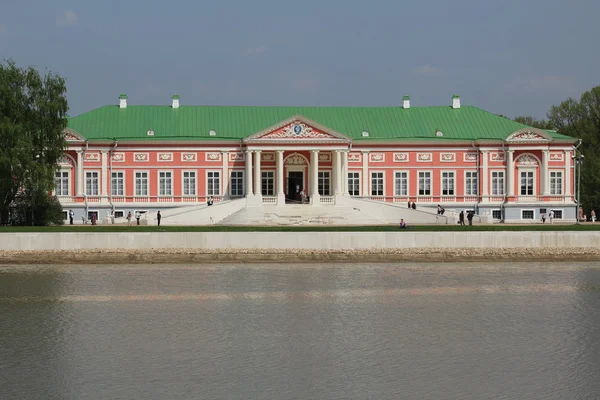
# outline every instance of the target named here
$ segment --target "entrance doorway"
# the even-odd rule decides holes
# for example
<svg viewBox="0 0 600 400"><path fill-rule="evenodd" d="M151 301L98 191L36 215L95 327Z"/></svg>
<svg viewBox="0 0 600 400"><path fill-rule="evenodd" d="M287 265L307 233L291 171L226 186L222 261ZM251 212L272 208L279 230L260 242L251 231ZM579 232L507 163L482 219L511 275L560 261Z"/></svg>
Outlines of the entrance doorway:
<svg viewBox="0 0 600 400"><path fill-rule="evenodd" d="M286 199L290 202L296 202L300 203L302 200L300 193L303 189L303 184L304 180L302 171L289 171L287 181L287 195Z"/></svg>

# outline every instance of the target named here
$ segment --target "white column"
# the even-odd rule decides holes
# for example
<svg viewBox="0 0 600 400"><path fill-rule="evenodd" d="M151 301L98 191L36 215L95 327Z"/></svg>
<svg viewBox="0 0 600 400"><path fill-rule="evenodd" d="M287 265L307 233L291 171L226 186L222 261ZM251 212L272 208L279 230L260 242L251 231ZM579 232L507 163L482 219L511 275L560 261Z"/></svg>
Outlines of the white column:
<svg viewBox="0 0 600 400"><path fill-rule="evenodd" d="M514 196L514 174L513 155L514 151L512 150L508 150L507 153L508 154L506 162L507 176L507 195L510 196Z"/></svg>
<svg viewBox="0 0 600 400"><path fill-rule="evenodd" d="M261 151L255 151L254 154L254 196L262 199L262 191L261 184L262 186L261 175Z"/></svg>
<svg viewBox="0 0 600 400"><path fill-rule="evenodd" d="M489 185L488 181L489 181L488 158L489 158L487 150L482 150L482 173L481 171L482 177L482 201L485 202L489 201Z"/></svg>
<svg viewBox="0 0 600 400"><path fill-rule="evenodd" d="M336 196L341 195L342 191L342 183L341 176L342 172L341 163L341 152L337 150L333 152L334 156L334 166L333 164L335 190L334 193Z"/></svg>
<svg viewBox="0 0 600 400"><path fill-rule="evenodd" d="M76 184L76 196L83 196L83 161L82 150L78 150L76 151L77 155L77 163L75 180Z"/></svg>
<svg viewBox="0 0 600 400"><path fill-rule="evenodd" d="M370 185L368 173L368 162L369 152L367 151L363 151L362 154L362 173L363 189L361 195L364 196L370 196L370 191L369 189Z"/></svg>
<svg viewBox="0 0 600 400"><path fill-rule="evenodd" d="M549 172L548 168L549 154L549 150L542 150L542 168L540 172L541 182L542 186L541 187L543 196L549 196Z"/></svg>
<svg viewBox="0 0 600 400"><path fill-rule="evenodd" d="M247 150L245 154L246 158L246 169L245 173L246 185L246 197L250 197L253 196L253 191L252 168L252 152L248 150Z"/></svg>
<svg viewBox="0 0 600 400"><path fill-rule="evenodd" d="M223 190L222 194L225 198L229 198L229 188L230 180L228 164L229 164L229 160L228 151L222 151L222 163L223 161L222 167L223 173L222 171L223 176L222 180L223 184Z"/></svg>
<svg viewBox="0 0 600 400"><path fill-rule="evenodd" d="M344 151L343 153L342 151L342 189L343 195L347 196L349 195L348 186L348 151Z"/></svg>
<svg viewBox="0 0 600 400"><path fill-rule="evenodd" d="M102 150L101 153L101 192L100 194L103 202L108 195L107 190L108 177L108 173L107 154L108 150Z"/></svg>
<svg viewBox="0 0 600 400"><path fill-rule="evenodd" d="M319 150L311 150L312 178L312 183L311 204L314 206L320 206L320 196L318 192L318 162Z"/></svg>
<svg viewBox="0 0 600 400"><path fill-rule="evenodd" d="M565 186L565 196L571 196L572 193L571 180L572 169L571 164L571 153L570 151L566 151L564 152L565 164L565 180L564 178Z"/></svg>
<svg viewBox="0 0 600 400"><path fill-rule="evenodd" d="M281 206L285 205L284 181L283 176L283 150L276 150L276 169L277 181L276 185L277 191L277 206Z"/></svg>

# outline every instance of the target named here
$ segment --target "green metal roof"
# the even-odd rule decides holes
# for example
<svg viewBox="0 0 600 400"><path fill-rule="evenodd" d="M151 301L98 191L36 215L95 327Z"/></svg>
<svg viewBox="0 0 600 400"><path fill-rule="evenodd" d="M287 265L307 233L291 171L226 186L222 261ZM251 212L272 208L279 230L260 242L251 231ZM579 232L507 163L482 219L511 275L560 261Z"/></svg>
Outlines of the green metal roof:
<svg viewBox="0 0 600 400"><path fill-rule="evenodd" d="M169 106L143 106L129 105L124 109L112 105L102 107L69 119L68 127L90 140L114 139L125 140L156 140L233 139L242 139L298 115L303 116L335 131L357 140L415 140L426 139L451 140L504 139L511 133L527 126L472 106L462 106L458 109L446 106L413 107L406 109L399 107L323 107L239 106L182 106L176 109ZM547 131L554 139L574 139L549 130ZM436 137L436 130L443 131L443 137ZM154 130L154 136L147 136L148 130ZM368 137L361 136L363 131L370 132ZM216 131L216 136L208 136L211 130Z"/></svg>

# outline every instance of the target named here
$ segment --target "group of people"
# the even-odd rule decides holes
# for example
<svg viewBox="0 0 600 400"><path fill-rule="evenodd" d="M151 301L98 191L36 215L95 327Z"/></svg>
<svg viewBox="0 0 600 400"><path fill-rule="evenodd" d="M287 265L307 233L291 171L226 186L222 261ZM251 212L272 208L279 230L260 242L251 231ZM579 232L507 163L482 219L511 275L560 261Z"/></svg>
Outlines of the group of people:
<svg viewBox="0 0 600 400"><path fill-rule="evenodd" d="M468 225L471 227L475 212L473 211L475 210L468 210L466 214L466 217L468 221ZM465 213L466 212L462 211L459 214L459 219L458 224L464 226L465 224Z"/></svg>
<svg viewBox="0 0 600 400"><path fill-rule="evenodd" d="M409 199L408 204L408 208L410 209L414 209L412 210L416 209L416 203L414 201L410 201Z"/></svg>
<svg viewBox="0 0 600 400"><path fill-rule="evenodd" d="M552 210L550 210L549 214L548 212L549 221L552 225L553 222L554 216L554 211ZM546 222L546 212L542 212L541 217L542 224Z"/></svg>

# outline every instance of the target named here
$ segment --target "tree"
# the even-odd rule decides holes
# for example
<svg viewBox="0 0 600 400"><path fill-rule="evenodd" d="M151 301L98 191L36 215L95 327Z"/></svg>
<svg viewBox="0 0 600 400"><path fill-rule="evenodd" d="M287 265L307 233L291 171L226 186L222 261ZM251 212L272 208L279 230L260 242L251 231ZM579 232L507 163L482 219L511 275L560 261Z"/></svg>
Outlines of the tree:
<svg viewBox="0 0 600 400"><path fill-rule="evenodd" d="M557 106L552 106L547 115L550 123L561 133L572 137L582 139L579 149L585 157L581 171L581 205L585 208L587 213L593 209L597 210L600 205L600 169L600 85L582 94L579 101L569 98Z"/></svg>
<svg viewBox="0 0 600 400"><path fill-rule="evenodd" d="M8 222L9 210L19 196L19 203L26 201L31 205L38 192L42 191L48 194L54 187L54 175L58 162L63 155L66 145L63 132L67 125L66 113L68 109L65 80L57 74L49 73L43 76L33 67L18 68L12 60L0 63L0 223L4 224Z"/></svg>
<svg viewBox="0 0 600 400"><path fill-rule="evenodd" d="M537 120L530 116L519 116L514 119L514 121L533 127L546 130L551 130L553 129L552 125L550 121L542 120Z"/></svg>

